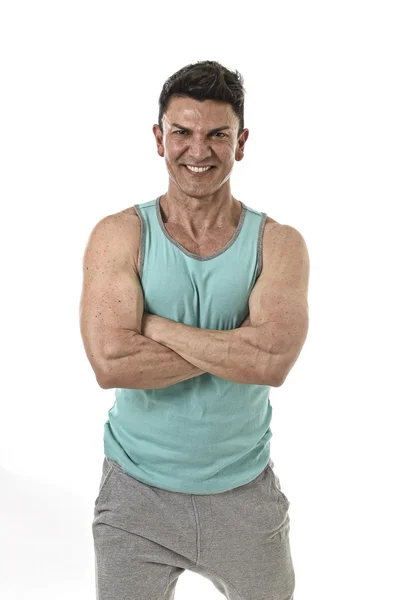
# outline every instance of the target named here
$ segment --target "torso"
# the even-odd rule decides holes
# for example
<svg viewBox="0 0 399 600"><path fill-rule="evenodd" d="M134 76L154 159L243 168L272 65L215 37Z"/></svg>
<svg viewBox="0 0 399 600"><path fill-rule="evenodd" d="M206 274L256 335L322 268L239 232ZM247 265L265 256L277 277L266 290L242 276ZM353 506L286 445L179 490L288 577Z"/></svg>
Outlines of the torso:
<svg viewBox="0 0 399 600"><path fill-rule="evenodd" d="M229 241L233 236L238 226L239 216L234 225L228 230L224 230L215 234L207 239L205 243L199 245L188 236L181 228L177 228L170 224L164 222L164 226L168 233L174 240L180 244L189 252L202 256L209 256L226 246ZM134 207L130 207L121 211L116 214L123 216L126 224L129 237L132 241L132 254L136 272L139 273L140 249L140 239L141 225L140 220ZM267 215L263 236L263 241L273 227L281 225ZM267 259L263 255L263 262ZM265 242L262 248L266 248Z"/></svg>

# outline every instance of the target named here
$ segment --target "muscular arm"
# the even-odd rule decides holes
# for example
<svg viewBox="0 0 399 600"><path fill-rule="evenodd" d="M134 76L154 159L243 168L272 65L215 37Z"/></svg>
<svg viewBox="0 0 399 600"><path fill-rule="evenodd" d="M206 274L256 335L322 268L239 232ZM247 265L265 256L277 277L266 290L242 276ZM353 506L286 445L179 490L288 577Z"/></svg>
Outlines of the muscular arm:
<svg viewBox="0 0 399 600"><path fill-rule="evenodd" d="M176 383L204 374L205 371L194 365L170 348L147 336L152 336L152 329L149 325L150 320L155 321L162 318L144 312L142 334L137 334L133 337L127 333L123 343L123 356L114 356L112 360L108 360L107 373L101 386L105 389L115 388L148 389L156 389L168 387ZM250 320L248 316L241 325L242 328L250 326Z"/></svg>
<svg viewBox="0 0 399 600"><path fill-rule="evenodd" d="M85 250L83 262L83 284L80 305L80 327L85 351L98 383L103 389L118 387L145 389L163 388L196 376L201 375L204 371L191 363L165 345L160 344L146 336L143 292L137 275L131 241L132 235L137 235L128 219L122 215L111 215L102 220L94 227Z"/></svg>
<svg viewBox="0 0 399 600"><path fill-rule="evenodd" d="M204 373L194 366L172 350L146 337L142 327L145 319L143 291L136 270L131 240L132 235L137 235L129 220L122 215L110 215L97 223L90 235L84 254L83 263L83 283L80 304L80 326L85 352L101 388L121 387L147 389L166 387Z"/></svg>
<svg viewBox="0 0 399 600"><path fill-rule="evenodd" d="M114 356L108 359L106 372L101 385L104 389L116 388L145 389L156 389L168 387L177 383L204 374L202 370L193 365L169 348L150 339L140 334L131 333L126 336L123 347L125 356Z"/></svg>
<svg viewBox="0 0 399 600"><path fill-rule="evenodd" d="M153 340L170 348L201 369L223 379L238 383L277 386L276 370L275 366L277 362L275 354L264 347L263 332L249 324L248 329L238 328L230 330L220 330L204 329L186 325L175 321L150 314L150 322L154 323L149 328L149 335Z"/></svg>
<svg viewBox="0 0 399 600"><path fill-rule="evenodd" d="M152 339L170 348L198 367L224 379L240 383L267 385L275 387L282 385L298 358L306 338L308 329L308 306L307 299L309 276L309 256L304 238L296 229L289 226L277 226L269 231L264 246L265 257L263 269L251 293L249 301L251 316L251 325L247 330L235 329L228 331L211 330L192 327L153 315L154 325L150 332Z"/></svg>

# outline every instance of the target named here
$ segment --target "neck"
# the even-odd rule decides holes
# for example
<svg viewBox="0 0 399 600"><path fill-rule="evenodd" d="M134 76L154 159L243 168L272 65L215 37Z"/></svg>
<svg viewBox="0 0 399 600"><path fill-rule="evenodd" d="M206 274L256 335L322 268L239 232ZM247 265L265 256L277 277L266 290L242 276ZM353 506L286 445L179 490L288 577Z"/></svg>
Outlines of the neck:
<svg viewBox="0 0 399 600"><path fill-rule="evenodd" d="M196 198L185 196L171 196L169 192L160 197L160 207L163 222L183 230L194 240L199 239L211 233L222 229L225 230L231 227L237 227L241 212L241 203L230 194L227 198L225 196L201 198Z"/></svg>

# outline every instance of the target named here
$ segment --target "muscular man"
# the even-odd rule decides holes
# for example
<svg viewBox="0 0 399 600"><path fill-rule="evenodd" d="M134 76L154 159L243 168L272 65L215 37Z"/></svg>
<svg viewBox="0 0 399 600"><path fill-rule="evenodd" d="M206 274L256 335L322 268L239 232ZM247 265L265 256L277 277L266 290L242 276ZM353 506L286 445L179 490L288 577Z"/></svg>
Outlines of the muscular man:
<svg viewBox="0 0 399 600"><path fill-rule="evenodd" d="M289 501L283 492L270 457L272 407L269 398L270 388L281 386L296 361L307 337L309 260L306 244L300 232L241 202L231 194L230 177L235 161L242 161L249 130L244 128L244 91L242 77L214 61L205 61L183 67L165 82L159 100L159 119L153 128L158 154L165 160L170 182L166 194L105 217L93 227L85 252L80 324L85 350L99 385L105 389L115 388L115 400L104 427L104 455L99 493L95 501L93 529L98 600L173 600L178 576L187 569L207 577L228 600L292 600L295 582L289 539Z"/></svg>

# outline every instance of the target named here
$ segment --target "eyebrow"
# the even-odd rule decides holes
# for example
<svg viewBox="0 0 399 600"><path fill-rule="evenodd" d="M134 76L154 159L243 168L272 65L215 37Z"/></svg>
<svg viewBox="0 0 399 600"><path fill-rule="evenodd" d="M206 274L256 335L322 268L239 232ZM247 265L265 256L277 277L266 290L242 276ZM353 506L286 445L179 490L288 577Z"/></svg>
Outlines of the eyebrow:
<svg viewBox="0 0 399 600"><path fill-rule="evenodd" d="M218 127L211 130L207 133L210 134L214 133L227 129L231 129L231 127L227 125L219 127ZM172 123L172 126L191 132L191 130L176 123Z"/></svg>

